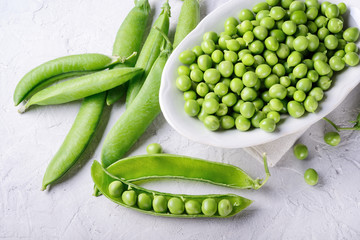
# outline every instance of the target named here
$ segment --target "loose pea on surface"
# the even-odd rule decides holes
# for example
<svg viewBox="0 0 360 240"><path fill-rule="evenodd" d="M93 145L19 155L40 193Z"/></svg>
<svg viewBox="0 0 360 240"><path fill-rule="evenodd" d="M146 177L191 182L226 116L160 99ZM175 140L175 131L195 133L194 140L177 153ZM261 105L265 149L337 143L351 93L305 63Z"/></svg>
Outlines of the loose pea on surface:
<svg viewBox="0 0 360 240"><path fill-rule="evenodd" d="M149 144L146 149L147 153L149 154L153 154L162 153L162 148L160 144L156 143L151 143L153 144ZM191 101L195 101L195 102L197 101L193 100Z"/></svg>
<svg viewBox="0 0 360 240"><path fill-rule="evenodd" d="M332 146L336 146L340 143L341 139L340 135L338 134L340 133L334 132L327 132L324 136L324 140L327 144Z"/></svg>
<svg viewBox="0 0 360 240"><path fill-rule="evenodd" d="M303 144L296 144L293 148L293 152L295 157L300 160L303 160L307 158L308 156L308 148Z"/></svg>
<svg viewBox="0 0 360 240"><path fill-rule="evenodd" d="M312 185L316 185L318 182L318 174L315 169L310 168L306 170L304 174L304 179L307 184Z"/></svg>

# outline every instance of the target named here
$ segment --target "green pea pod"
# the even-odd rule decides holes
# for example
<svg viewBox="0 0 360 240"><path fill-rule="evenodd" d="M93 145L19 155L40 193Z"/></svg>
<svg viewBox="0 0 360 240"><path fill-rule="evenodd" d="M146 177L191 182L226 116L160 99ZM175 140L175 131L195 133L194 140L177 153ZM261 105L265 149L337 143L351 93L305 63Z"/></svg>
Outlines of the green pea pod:
<svg viewBox="0 0 360 240"><path fill-rule="evenodd" d="M113 46L113 50L112 54L115 56L127 56L134 52L140 52L143 37L145 33L150 12L150 6L147 0L135 0L135 6L128 14L122 23L117 33L115 41ZM108 91L106 102L107 102L107 105L111 105L115 102L119 100L126 91L127 87L127 84L123 84ZM127 66L128 67L133 67L136 63L137 58L135 57L122 64L118 64L113 67Z"/></svg>
<svg viewBox="0 0 360 240"><path fill-rule="evenodd" d="M171 52L171 47L169 43L165 50L160 55L154 64L144 84L144 86L132 103L121 116L109 132L106 137L102 148L101 157L102 164L106 167L123 157L138 139L145 131L155 118L160 112L159 99L159 91L162 72L166 62Z"/></svg>
<svg viewBox="0 0 360 240"><path fill-rule="evenodd" d="M107 168L108 172L116 177L125 179L130 182L154 178L172 178L189 179L207 182L214 184L235 188L239 188L243 189L248 188L259 189L266 182L270 175L267 165L266 157L264 155L264 164L267 177L263 181L259 179L254 180L245 172L241 169L232 165L204 160L190 157L168 154L148 154L146 155L135 156L122 159L114 163Z"/></svg>
<svg viewBox="0 0 360 240"><path fill-rule="evenodd" d="M129 81L129 85L127 90L126 101L126 106L129 107L132 103L142 87L142 86L154 63L158 57L160 53L160 49L162 45L163 41L163 36L158 30L154 29L156 27L160 29L160 31L167 35L169 30L170 5L167 0L163 5L161 14L155 22L153 27L150 32L146 40L140 53L137 61L135 67L139 67L144 69L144 73Z"/></svg>
<svg viewBox="0 0 360 240"><path fill-rule="evenodd" d="M138 74L142 73L143 70L139 68L119 68L106 71L103 71L62 82L56 85L51 86L37 93L30 98L26 105L19 109L19 112L24 112L28 108L33 105L44 105L59 104L68 102L76 100L96 94L110 89L120 85L132 78Z"/></svg>
<svg viewBox="0 0 360 240"><path fill-rule="evenodd" d="M50 78L63 74L72 72L101 70L107 68L113 64L121 62L122 58L118 57L111 57L100 54L93 53L89 54L83 54L67 56L58 58L47 62L35 68L26 74L20 81L16 86L13 98L16 106L27 97L30 92L40 84L46 81Z"/></svg>
<svg viewBox="0 0 360 240"><path fill-rule="evenodd" d="M175 33L173 45L175 49L179 43L196 27L200 20L200 10L199 1L197 0L184 0L184 2L181 9Z"/></svg>
<svg viewBox="0 0 360 240"><path fill-rule="evenodd" d="M53 183L60 178L74 165L81 155L90 141L97 127L101 117L105 102L106 93L104 92L86 98L84 99L78 114L72 126L63 143L49 164L43 177L42 190L45 190L48 185Z"/></svg>
<svg viewBox="0 0 360 240"><path fill-rule="evenodd" d="M213 194L209 195L194 195L172 194L148 190L138 186L120 178L113 176L104 169L99 162L95 161L94 162L91 168L91 175L95 185L104 196L118 204L144 213L157 216L170 217L192 218L199 217L214 217L221 218L233 216L241 211L250 205L252 201L243 197L233 194L217 195ZM172 213L170 207L169 200L174 198L179 200L185 207L176 214ZM205 201L210 199L215 202L214 209L211 214L206 210L206 206L201 206ZM191 208L187 209L187 202L198 203L198 210L195 214ZM110 184L116 181L119 187L115 192L109 189ZM149 203L145 207L139 197L141 195L149 199ZM163 199L162 209L157 205L158 203L154 199L160 197ZM125 193L131 193L132 197L131 202L129 199ZM227 202L228 204L225 209L222 205L222 202Z"/></svg>

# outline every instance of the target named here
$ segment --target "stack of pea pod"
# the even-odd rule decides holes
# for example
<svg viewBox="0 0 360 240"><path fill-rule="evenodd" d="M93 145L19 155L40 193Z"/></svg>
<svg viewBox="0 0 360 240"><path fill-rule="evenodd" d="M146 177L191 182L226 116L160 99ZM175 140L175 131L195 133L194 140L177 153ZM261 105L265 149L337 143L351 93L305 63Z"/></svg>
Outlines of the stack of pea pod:
<svg viewBox="0 0 360 240"><path fill-rule="evenodd" d="M179 56L180 62L184 64L178 68L177 88L184 93L184 110L189 116L198 118L211 131L231 129L235 128L240 131L247 131L253 128L260 128L268 132L273 132L281 119L281 114L287 114L294 118L298 118L316 111L326 92L331 86L334 79L333 74L346 68L358 65L359 61L358 50L356 43L359 36L359 30L354 27L344 28L343 14L348 10L344 2L337 5L326 1L321 4L316 0L295 1L291 0L268 0L255 5L252 10L246 9L239 10L239 17L229 17L224 24L224 31L220 33L212 32L205 33L200 45L184 51Z"/></svg>

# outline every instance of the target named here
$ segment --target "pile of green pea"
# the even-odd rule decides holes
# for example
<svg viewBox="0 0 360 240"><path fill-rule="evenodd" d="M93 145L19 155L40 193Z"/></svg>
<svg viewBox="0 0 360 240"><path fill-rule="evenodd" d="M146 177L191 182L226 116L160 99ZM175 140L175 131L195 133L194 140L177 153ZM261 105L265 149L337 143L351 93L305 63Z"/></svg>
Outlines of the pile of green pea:
<svg viewBox="0 0 360 240"><path fill-rule="evenodd" d="M318 107L318 102L323 99L325 91L331 87L333 73L342 70L347 66L355 66L359 63L358 48L355 43L359 36L359 29L351 27L344 30L344 21L342 16L347 10L345 3L333 4L326 1L320 4L317 0L296 1L292 0L268 0L254 6L252 10L246 9L241 10L237 18L229 16L224 25L224 32L218 34L214 32L205 32L200 46L196 46L191 50L185 50L179 55L179 59L182 64L177 70L176 88L184 92L184 110L190 116L199 118L209 130L228 129L236 128L241 131L246 131L252 128L260 128L268 132L272 132L276 129L276 125L280 120L280 114L288 114L296 119L308 112L315 112Z"/></svg>

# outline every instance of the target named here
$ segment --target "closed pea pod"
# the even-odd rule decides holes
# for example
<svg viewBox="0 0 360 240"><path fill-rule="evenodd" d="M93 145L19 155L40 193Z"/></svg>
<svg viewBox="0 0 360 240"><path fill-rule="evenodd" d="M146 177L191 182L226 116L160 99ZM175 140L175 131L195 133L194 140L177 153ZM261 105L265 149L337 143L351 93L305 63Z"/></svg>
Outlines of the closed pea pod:
<svg viewBox="0 0 360 240"><path fill-rule="evenodd" d="M167 0L163 5L161 14L160 15L155 22L152 29L149 34L143 46L138 59L135 66L144 69L144 73L131 80L128 87L127 91L126 100L126 106L128 107L136 97L143 85L145 80L158 56L159 56L161 47L163 42L163 36L159 31L155 29L156 27L160 29L160 31L167 35L169 30L170 5Z"/></svg>
<svg viewBox="0 0 360 240"><path fill-rule="evenodd" d="M150 12L150 6L147 0L135 0L135 6L128 14L122 23L117 33L115 41L113 46L113 50L112 54L115 56L127 56L134 52L140 52L142 42L146 28ZM108 106L119 100L126 91L127 87L127 84L123 84L110 90L109 89L106 100ZM135 57L123 64L124 66L133 67L136 63L137 57ZM118 64L113 67L124 67Z"/></svg>
<svg viewBox="0 0 360 240"><path fill-rule="evenodd" d="M118 68L110 70L99 72L74 79L59 83L59 84L49 87L37 93L31 97L25 106L19 109L19 112L24 112L28 108L33 105L44 105L59 104L68 102L80 99L89 96L111 89L124 83L140 73L142 73L142 69L138 68Z"/></svg>
<svg viewBox="0 0 360 240"><path fill-rule="evenodd" d="M118 204L150 215L170 217L182 217L186 218L193 217L229 217L234 215L241 211L250 205L253 201L233 194L221 195L191 195L173 194L147 190L147 189L140 187L125 180L116 177L107 172L96 160L91 167L91 175L96 187L97 187L102 194L114 202ZM126 195L130 195L125 198L110 195L108 186L115 181L119 181L123 184ZM138 208L133 201L134 197L142 195L140 194L145 194L152 199L152 209ZM182 205L181 201L188 203L190 202L187 209L190 213L180 213L182 210ZM205 207L205 213L199 210L200 203L205 201L209 202ZM214 213L214 207L212 205L213 201L207 199L213 199L218 205L219 211ZM172 215L171 210L176 213ZM203 209L201 205L200 210Z"/></svg>
<svg viewBox="0 0 360 240"><path fill-rule="evenodd" d="M119 57L110 57L105 55L92 53L94 54L83 54L67 56L58 58L47 62L35 68L26 74L20 81L17 85L14 94L14 102L16 106L23 100L25 99L30 92L40 84L55 76L72 72L101 70L107 68L113 64L121 62L122 59Z"/></svg>
<svg viewBox="0 0 360 240"><path fill-rule="evenodd" d="M90 141L100 120L105 103L106 93L100 93L84 99L79 112L72 126L63 143L49 164L43 177L42 190L46 189L47 185L51 184L64 175L79 158Z"/></svg>

